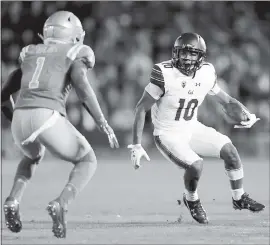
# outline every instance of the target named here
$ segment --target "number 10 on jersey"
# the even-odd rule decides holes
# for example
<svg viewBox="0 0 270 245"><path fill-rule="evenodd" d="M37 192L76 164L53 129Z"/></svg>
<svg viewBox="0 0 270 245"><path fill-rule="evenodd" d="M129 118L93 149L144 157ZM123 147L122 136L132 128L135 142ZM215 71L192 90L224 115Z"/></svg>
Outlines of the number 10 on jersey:
<svg viewBox="0 0 270 245"><path fill-rule="evenodd" d="M189 101L188 101L184 99L180 99L179 102L179 106L177 110L177 112L175 118L176 121L179 121L183 110L184 110L183 119L187 121L191 120L193 118L195 110L198 105L198 100L196 99L192 99Z"/></svg>

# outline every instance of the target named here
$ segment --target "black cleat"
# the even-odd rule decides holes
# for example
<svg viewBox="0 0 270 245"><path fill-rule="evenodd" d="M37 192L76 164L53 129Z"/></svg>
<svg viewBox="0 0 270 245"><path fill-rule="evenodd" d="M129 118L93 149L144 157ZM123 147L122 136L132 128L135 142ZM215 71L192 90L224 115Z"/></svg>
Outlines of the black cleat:
<svg viewBox="0 0 270 245"><path fill-rule="evenodd" d="M184 194L183 199L183 201L186 207L188 208L193 219L197 221L197 222L202 224L206 224L208 223L208 219L205 211L201 204L200 199L199 199L195 201L188 201Z"/></svg>
<svg viewBox="0 0 270 245"><path fill-rule="evenodd" d="M19 208L19 202L15 199L10 199L8 198L5 202L3 206L4 210L5 219L5 223L8 229L13 232L16 233L20 232L22 228L22 224L20 219Z"/></svg>
<svg viewBox="0 0 270 245"><path fill-rule="evenodd" d="M262 211L265 207L264 205L259 203L252 199L251 199L247 193L244 193L241 197L241 199L240 200L236 200L232 199L233 204L233 208L236 210L248 209L249 210L253 212L258 212Z"/></svg>
<svg viewBox="0 0 270 245"><path fill-rule="evenodd" d="M48 213L51 217L53 222L52 231L53 232L55 237L60 238L65 238L66 236L66 222L65 217L67 210L66 210L61 206L59 202L55 201L52 201L48 204L47 209Z"/></svg>

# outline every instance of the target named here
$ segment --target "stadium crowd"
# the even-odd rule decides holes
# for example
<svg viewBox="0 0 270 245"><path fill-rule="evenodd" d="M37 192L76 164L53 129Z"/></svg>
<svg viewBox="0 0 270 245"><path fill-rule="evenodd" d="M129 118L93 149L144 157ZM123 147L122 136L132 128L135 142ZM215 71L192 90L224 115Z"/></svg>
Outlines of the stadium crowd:
<svg viewBox="0 0 270 245"><path fill-rule="evenodd" d="M175 39L183 32L197 32L205 39L208 48L207 53L207 59L214 64L218 77L218 82L223 89L242 102L261 119L252 129L234 130L223 119L220 108L212 102L210 96L205 101L199 110L199 119L207 125L212 126L231 137L237 146L252 154L268 153L269 144L269 115L269 47L270 35L268 30L270 17L267 13L267 8L263 8L262 4L251 2L195 2L191 1L181 2L174 1L170 2L134 2L130 1L116 2L70 2L60 1L52 2L34 1L32 2L1 2L2 8L2 32L1 81L5 81L8 75L18 64L18 56L21 48L29 44L41 42L37 34L41 33L44 22L49 15L58 10L66 10L71 11L81 19L86 33L85 44L90 45L95 52L96 60L95 68L89 74L90 80L97 93L103 109L106 113L110 123L117 132L120 143L123 147L130 143L131 131L135 106L141 95L145 86L149 81L149 77L153 64L171 58L171 50ZM70 120L74 125L90 139L91 144L101 145L106 144L106 139L102 140L94 136L97 132L93 121L87 113L81 106L73 91L68 100L67 109ZM2 156L14 155L14 150L10 148L12 142L9 123L2 116ZM152 145L150 115L148 115L146 132L145 144ZM242 142L249 142L243 146Z"/></svg>

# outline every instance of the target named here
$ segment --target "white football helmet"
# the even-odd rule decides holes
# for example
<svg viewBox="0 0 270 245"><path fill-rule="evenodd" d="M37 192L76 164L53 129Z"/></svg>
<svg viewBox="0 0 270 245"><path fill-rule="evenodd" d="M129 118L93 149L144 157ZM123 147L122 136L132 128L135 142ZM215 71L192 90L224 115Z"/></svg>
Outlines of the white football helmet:
<svg viewBox="0 0 270 245"><path fill-rule="evenodd" d="M83 43L85 32L83 29L81 22L77 16L75 16L72 12L66 11L58 11L51 15L46 21L43 28L43 40L45 44L51 41L54 41L62 43L72 43L74 44L79 43Z"/></svg>

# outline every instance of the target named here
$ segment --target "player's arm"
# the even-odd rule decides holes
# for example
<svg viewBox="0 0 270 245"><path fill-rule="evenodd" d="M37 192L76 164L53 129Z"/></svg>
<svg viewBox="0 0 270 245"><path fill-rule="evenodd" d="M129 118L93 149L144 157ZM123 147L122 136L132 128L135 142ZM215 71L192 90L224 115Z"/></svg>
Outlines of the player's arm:
<svg viewBox="0 0 270 245"><path fill-rule="evenodd" d="M222 106L226 113L226 108L230 109L230 104L233 105L239 106L245 114L246 118L246 120L242 121L241 124L244 127L251 127L255 122L259 120L256 116L255 114L251 114L247 108L240 102L236 99L232 97L220 88L217 84L217 82L215 82L215 84L213 88L211 89L209 94L213 96L214 100L218 103L222 105Z"/></svg>
<svg viewBox="0 0 270 245"><path fill-rule="evenodd" d="M164 95L165 91L165 87L164 80L161 69L156 65L155 65L152 70L150 82L146 87L144 92L136 107L135 112L135 117L132 131L133 135L133 144L128 146L131 150L131 159L135 169L137 169L141 166L140 163L141 156L145 156L148 161L151 160L141 145L146 113L150 110L153 105Z"/></svg>
<svg viewBox="0 0 270 245"><path fill-rule="evenodd" d="M240 102L236 99L232 97L224 91L217 85L214 86L216 87L211 90L214 91L216 90L218 92L214 93L214 95L215 101L219 103L223 106L224 106L230 103L234 103L237 104L245 110L248 111L248 109Z"/></svg>
<svg viewBox="0 0 270 245"><path fill-rule="evenodd" d="M95 93L90 84L87 77L87 67L84 62L80 59L74 61L71 67L70 73L72 84L78 96L82 103L85 108L93 118L101 131L107 134L110 144L111 148L115 147L118 148L119 146L117 139L112 128L108 124L101 109Z"/></svg>
<svg viewBox="0 0 270 245"><path fill-rule="evenodd" d="M14 70L9 76L6 82L3 84L1 92L1 110L8 120L12 121L13 114L14 102L11 95L19 90L21 85L22 72L20 68Z"/></svg>
<svg viewBox="0 0 270 245"><path fill-rule="evenodd" d="M140 144L141 144L143 131L145 122L145 118L146 114L156 102L156 98L155 100L147 91L144 91L142 96L137 105L135 111L135 117L133 127L133 145Z"/></svg>

